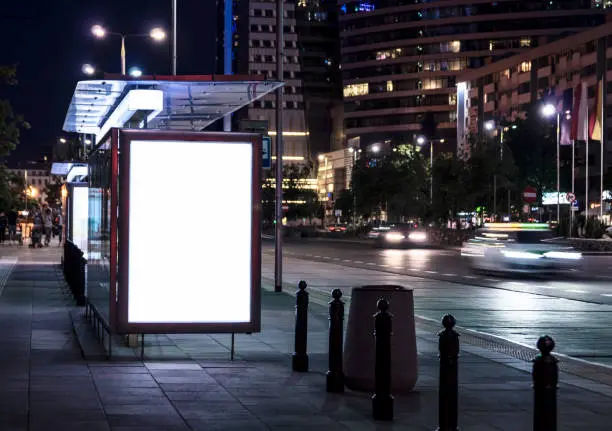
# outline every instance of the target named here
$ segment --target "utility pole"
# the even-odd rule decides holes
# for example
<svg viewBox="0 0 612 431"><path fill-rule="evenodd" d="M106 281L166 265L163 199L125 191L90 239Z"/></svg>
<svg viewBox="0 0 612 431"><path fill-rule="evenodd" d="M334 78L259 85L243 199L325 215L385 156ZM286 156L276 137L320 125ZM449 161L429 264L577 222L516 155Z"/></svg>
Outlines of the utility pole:
<svg viewBox="0 0 612 431"><path fill-rule="evenodd" d="M177 73L177 0L172 0L172 74L174 77Z"/></svg>
<svg viewBox="0 0 612 431"><path fill-rule="evenodd" d="M282 292L282 252L283 230L282 224L283 214L283 192L282 188L283 182L283 93L284 89L281 85L276 91L276 181L275 234L275 292ZM276 21L276 77L279 82L284 82L283 69L283 59L284 38L283 29L284 19L283 0L277 0Z"/></svg>

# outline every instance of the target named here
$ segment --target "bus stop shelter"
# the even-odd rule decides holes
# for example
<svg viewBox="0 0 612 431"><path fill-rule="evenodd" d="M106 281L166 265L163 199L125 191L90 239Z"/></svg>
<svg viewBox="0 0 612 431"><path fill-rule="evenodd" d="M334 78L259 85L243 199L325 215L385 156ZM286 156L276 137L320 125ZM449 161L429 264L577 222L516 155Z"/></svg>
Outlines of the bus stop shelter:
<svg viewBox="0 0 612 431"><path fill-rule="evenodd" d="M255 134L212 132L204 131L212 123L263 97L284 84L280 82L235 76L187 76L126 78L111 76L101 80L82 81L77 84L64 124L64 131L88 135L92 143L88 153L88 215L87 250L82 250L87 262L85 293L86 314L110 334L143 334L153 333L258 332L260 327L260 240L261 136ZM172 211L186 210L199 216L190 237L165 234L162 242L158 239L160 220L150 211L161 202ZM218 302L227 299L234 302L231 312L219 313ZM226 231L215 228L220 213L233 228ZM109 357L112 349L111 337L107 337Z"/></svg>

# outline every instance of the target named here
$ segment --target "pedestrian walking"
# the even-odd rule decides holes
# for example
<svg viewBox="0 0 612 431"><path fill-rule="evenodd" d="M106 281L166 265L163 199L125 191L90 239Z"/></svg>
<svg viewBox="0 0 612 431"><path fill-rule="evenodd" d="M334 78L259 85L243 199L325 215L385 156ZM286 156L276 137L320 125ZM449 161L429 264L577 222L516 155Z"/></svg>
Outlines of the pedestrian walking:
<svg viewBox="0 0 612 431"><path fill-rule="evenodd" d="M63 224L63 220L62 211L58 209L58 213L56 218L57 234L59 238L59 241L58 246L61 246L62 242Z"/></svg>
<svg viewBox="0 0 612 431"><path fill-rule="evenodd" d="M45 236L44 243L45 246L49 246L51 239L52 230L53 226L53 217L52 210L46 205L44 205L42 215L43 224L44 238Z"/></svg>
<svg viewBox="0 0 612 431"><path fill-rule="evenodd" d="M42 238L43 234L44 226L43 218L41 212L37 210L33 217L33 226L31 236L31 241L30 248L42 248Z"/></svg>
<svg viewBox="0 0 612 431"><path fill-rule="evenodd" d="M8 219L4 211L3 211L1 212L0 213L0 244L4 244L6 237L6 231L8 223Z"/></svg>
<svg viewBox="0 0 612 431"><path fill-rule="evenodd" d="M17 211L13 207L7 214L8 237L9 242L12 244L13 241L17 241L17 233L16 229L17 225L18 215Z"/></svg>

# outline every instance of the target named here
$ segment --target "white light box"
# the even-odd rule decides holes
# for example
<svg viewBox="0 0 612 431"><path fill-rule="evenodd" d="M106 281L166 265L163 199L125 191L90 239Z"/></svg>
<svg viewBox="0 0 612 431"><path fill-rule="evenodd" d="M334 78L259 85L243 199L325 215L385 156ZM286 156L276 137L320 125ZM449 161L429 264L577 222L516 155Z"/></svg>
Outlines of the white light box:
<svg viewBox="0 0 612 431"><path fill-rule="evenodd" d="M253 142L150 140L132 138L129 144L129 179L122 178L129 183L129 236L127 256L128 283L127 324L174 324L239 323L252 322L253 201Z"/></svg>
<svg viewBox="0 0 612 431"><path fill-rule="evenodd" d="M72 224L72 241L79 249L85 253L87 253L88 233L88 199L89 191L88 187L73 187L71 200L72 210L72 216L70 220Z"/></svg>

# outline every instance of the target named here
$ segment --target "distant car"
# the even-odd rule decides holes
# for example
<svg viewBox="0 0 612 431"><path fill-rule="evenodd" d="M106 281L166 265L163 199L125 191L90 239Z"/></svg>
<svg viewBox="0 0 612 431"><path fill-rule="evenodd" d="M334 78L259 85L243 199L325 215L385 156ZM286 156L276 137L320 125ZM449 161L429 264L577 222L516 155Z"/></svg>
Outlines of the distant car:
<svg viewBox="0 0 612 431"><path fill-rule="evenodd" d="M479 229L475 238L468 241L462 246L461 255L467 259L472 269L479 271L492 272L536 273L552 273L572 271L578 267L582 254L571 247L550 242L554 234L547 224L537 223L487 223L483 229Z"/></svg>
<svg viewBox="0 0 612 431"><path fill-rule="evenodd" d="M387 225L379 225L381 226L376 226L371 228L367 233L367 237L371 239L376 239L380 237L383 234L391 230L391 226Z"/></svg>
<svg viewBox="0 0 612 431"><path fill-rule="evenodd" d="M388 231L382 233L378 236L377 246L385 248L391 248L429 245L429 234L417 224L410 223L408 224L396 224L390 227Z"/></svg>
<svg viewBox="0 0 612 431"><path fill-rule="evenodd" d="M328 226L327 230L330 232L346 232L347 228L347 226L343 224L335 224Z"/></svg>

